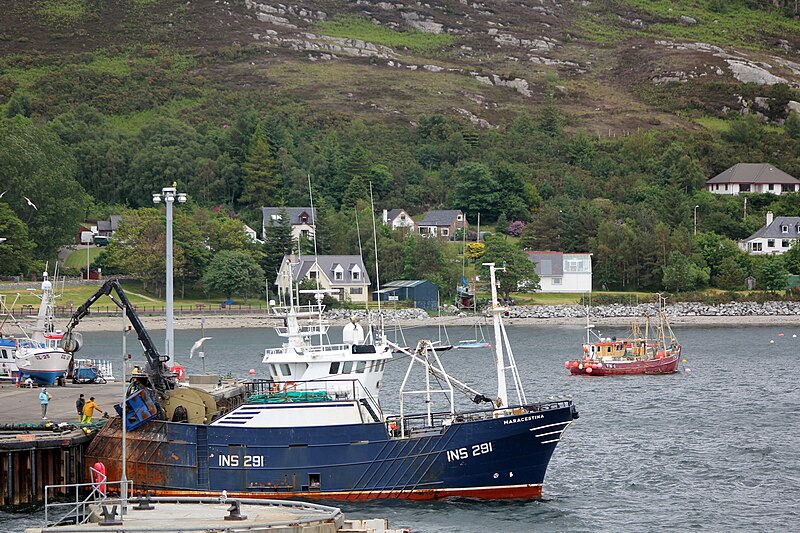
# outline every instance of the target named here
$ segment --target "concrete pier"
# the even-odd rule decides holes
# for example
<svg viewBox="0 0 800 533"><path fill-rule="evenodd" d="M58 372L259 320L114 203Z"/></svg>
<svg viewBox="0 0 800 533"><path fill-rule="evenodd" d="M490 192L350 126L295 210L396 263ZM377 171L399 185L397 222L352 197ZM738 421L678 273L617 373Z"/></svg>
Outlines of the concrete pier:
<svg viewBox="0 0 800 533"><path fill-rule="evenodd" d="M309 503L283 500L250 500L242 501L201 498L165 498L155 497L148 501L147 510L141 510L135 499L129 501L127 513L121 517L117 515L110 517L102 512L111 508L118 500L97 503L88 523L71 525L57 525L46 528L27 528L25 533L87 533L103 531L165 533L223 531L246 533L408 533L407 529L395 530L389 529L387 519L347 520L338 508Z"/></svg>

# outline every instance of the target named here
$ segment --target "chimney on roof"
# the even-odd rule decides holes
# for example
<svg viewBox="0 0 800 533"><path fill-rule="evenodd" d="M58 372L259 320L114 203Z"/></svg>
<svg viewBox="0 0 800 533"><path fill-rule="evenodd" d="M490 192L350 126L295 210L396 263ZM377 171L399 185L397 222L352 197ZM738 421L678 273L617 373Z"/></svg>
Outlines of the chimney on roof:
<svg viewBox="0 0 800 533"><path fill-rule="evenodd" d="M769 211L766 214L766 224L768 227L771 223L772 224L774 216L773 217L773 212Z"/></svg>
<svg viewBox="0 0 800 533"><path fill-rule="evenodd" d="M383 209L382 215L383 221L384 224L388 224L388 211L387 209Z"/></svg>

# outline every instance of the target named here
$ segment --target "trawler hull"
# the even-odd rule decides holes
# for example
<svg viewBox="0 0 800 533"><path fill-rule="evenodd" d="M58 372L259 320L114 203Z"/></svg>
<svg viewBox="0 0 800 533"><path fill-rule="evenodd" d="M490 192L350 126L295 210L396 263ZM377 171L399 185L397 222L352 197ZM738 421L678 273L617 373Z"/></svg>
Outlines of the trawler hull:
<svg viewBox="0 0 800 533"><path fill-rule="evenodd" d="M465 414L464 420L449 424L411 430L407 437L393 436L389 426L382 422L329 426L254 428L198 425L155 421L127 434L127 475L137 489L148 489L160 494L211 493L218 494L225 489L229 497L276 498L362 499L395 498L425 500L457 496L480 498L535 498L540 496L548 463L562 434L577 414L571 401L564 400L505 411ZM120 479L121 426L116 418L98 434L87 452L87 464L103 463L110 480Z"/></svg>
<svg viewBox="0 0 800 533"><path fill-rule="evenodd" d="M679 349L678 352L664 357L645 360L601 362L599 361L582 361L577 365L574 366L570 365L570 372L574 375L604 376L609 375L657 374L667 374L677 372L681 354Z"/></svg>

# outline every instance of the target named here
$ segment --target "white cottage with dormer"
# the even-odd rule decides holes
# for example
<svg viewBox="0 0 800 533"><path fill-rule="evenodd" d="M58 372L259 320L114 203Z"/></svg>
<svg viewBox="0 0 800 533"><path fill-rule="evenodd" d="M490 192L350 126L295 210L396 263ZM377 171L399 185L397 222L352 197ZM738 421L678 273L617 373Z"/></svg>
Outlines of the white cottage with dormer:
<svg viewBox="0 0 800 533"><path fill-rule="evenodd" d="M307 256L285 256L275 283L280 291L289 291L289 279L288 274L290 264L294 283L298 284L307 279L318 280L320 289L333 291L333 296L343 301L362 302L368 302L370 281L361 257L357 255L311 255Z"/></svg>
<svg viewBox="0 0 800 533"><path fill-rule="evenodd" d="M772 212L767 212L765 226L749 237L738 242L739 248L753 255L782 254L789 250L800 237L800 217L774 217Z"/></svg>

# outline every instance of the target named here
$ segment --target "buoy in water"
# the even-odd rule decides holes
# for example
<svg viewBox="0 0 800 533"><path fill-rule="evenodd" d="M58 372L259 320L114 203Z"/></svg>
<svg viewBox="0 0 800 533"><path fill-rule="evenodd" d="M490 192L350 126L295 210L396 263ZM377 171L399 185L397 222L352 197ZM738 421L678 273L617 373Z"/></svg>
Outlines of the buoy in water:
<svg viewBox="0 0 800 533"><path fill-rule="evenodd" d="M571 367L571 363L570 361L566 361L565 364L565 368L568 369Z"/></svg>
<svg viewBox="0 0 800 533"><path fill-rule="evenodd" d="M579 363L577 361L573 361L572 364L572 368L577 368L579 367Z"/></svg>
<svg viewBox="0 0 800 533"><path fill-rule="evenodd" d="M250 369L249 372L250 375L254 375L256 373L254 369Z"/></svg>
<svg viewBox="0 0 800 533"><path fill-rule="evenodd" d="M795 334L793 334L792 337L795 338L798 336Z"/></svg>
<svg viewBox="0 0 800 533"><path fill-rule="evenodd" d="M771 339L769 342L770 344L774 344L775 341Z"/></svg>
<svg viewBox="0 0 800 533"><path fill-rule="evenodd" d="M686 372L691 372L691 369L690 368L686 368L685 371Z"/></svg>
<svg viewBox="0 0 800 533"><path fill-rule="evenodd" d="M784 333L778 333L777 336L779 337L783 337L784 335Z"/></svg>
<svg viewBox="0 0 800 533"><path fill-rule="evenodd" d="M686 363L688 361L684 359L681 360L682 363Z"/></svg>
<svg viewBox="0 0 800 533"><path fill-rule="evenodd" d="M587 366L585 369L585 371L588 375L589 374L593 372L593 370L591 366Z"/></svg>

